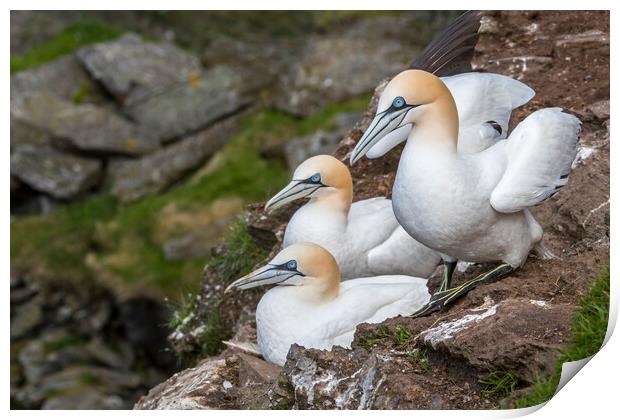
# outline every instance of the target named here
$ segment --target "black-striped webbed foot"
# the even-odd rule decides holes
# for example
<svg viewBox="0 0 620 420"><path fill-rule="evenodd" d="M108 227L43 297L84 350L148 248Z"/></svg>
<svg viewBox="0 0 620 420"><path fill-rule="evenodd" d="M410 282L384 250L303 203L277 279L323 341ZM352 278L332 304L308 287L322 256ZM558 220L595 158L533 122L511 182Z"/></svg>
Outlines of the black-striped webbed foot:
<svg viewBox="0 0 620 420"><path fill-rule="evenodd" d="M510 273L513 269L509 264L503 263L497 267L471 280L467 281L460 285L446 290L440 290L433 295L428 303L411 315L412 318L427 316L434 312L440 311L479 285L496 281Z"/></svg>

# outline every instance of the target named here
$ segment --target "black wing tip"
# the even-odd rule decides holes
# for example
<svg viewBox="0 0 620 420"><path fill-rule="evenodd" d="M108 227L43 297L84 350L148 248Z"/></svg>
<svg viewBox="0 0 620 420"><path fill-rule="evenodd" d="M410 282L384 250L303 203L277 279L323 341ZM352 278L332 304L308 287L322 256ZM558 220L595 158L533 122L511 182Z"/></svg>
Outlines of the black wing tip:
<svg viewBox="0 0 620 420"><path fill-rule="evenodd" d="M500 124L496 121L492 120L488 121L486 121L486 124L489 124L500 136L502 133L502 128Z"/></svg>
<svg viewBox="0 0 620 420"><path fill-rule="evenodd" d="M478 39L481 20L484 12L475 10L465 12L458 17L449 25L440 31L420 54L410 63L410 68L428 71L440 77L453 75L472 71L471 62Z"/></svg>

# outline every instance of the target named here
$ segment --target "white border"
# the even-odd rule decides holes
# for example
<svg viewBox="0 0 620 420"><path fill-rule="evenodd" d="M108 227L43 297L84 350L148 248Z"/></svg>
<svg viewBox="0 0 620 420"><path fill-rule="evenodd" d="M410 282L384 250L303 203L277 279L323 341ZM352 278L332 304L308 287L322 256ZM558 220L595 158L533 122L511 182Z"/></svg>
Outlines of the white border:
<svg viewBox="0 0 620 420"><path fill-rule="evenodd" d="M220 417L250 416L257 418L298 416L303 417L360 416L365 417L384 416L423 419L475 419L515 417L534 411L528 418L541 419L550 417L571 418L606 418L617 412L616 401L618 397L616 381L620 372L618 358L620 351L619 339L611 333L617 319L618 307L618 286L613 275L618 270L618 259L613 251L617 248L615 232L611 236L612 302L607 342L600 352L542 408L521 410L485 411L400 411L380 412L376 411L356 412L243 412L225 411L205 413L201 412L89 412L88 416L107 418L111 415L126 417L168 418L172 415ZM586 3L572 0L557 2L545 0L522 0L518 2L478 1L461 2L451 1L416 2L412 0L394 0L381 2L365 0L354 0L335 1L316 0L311 2L266 0L256 4L248 1L234 0L216 2L177 0L173 2L157 0L145 1L127 1L109 0L104 3L86 3L79 1L32 1L27 0L8 4L14 9L97 9L103 6L110 9L170 9L172 5L177 9L255 9L262 10L286 8L293 9L411 9L430 7L434 9L514 9L516 5L521 9L583 9L585 5L590 9L611 9L611 47L612 69L616 68L615 35L619 20L612 1L591 0ZM9 69L7 60L3 69L5 108L4 144L5 150L2 190L3 208L6 220L10 219L8 153L9 141ZM9 316L5 308L3 360L5 409L9 410ZM10 256L9 225L3 225L2 252L5 257L5 302L9 301ZM44 413L11 411L10 416L22 418L34 415L55 418L75 418L85 413L62 411ZM617 156L616 148L612 148L611 159L611 195L617 196L616 170ZM8 33L10 14L7 8L2 20L4 28ZM611 96L611 114L615 116L614 109L618 96L612 89ZM10 56L10 40L4 43L4 57ZM617 213L612 199L611 213Z"/></svg>

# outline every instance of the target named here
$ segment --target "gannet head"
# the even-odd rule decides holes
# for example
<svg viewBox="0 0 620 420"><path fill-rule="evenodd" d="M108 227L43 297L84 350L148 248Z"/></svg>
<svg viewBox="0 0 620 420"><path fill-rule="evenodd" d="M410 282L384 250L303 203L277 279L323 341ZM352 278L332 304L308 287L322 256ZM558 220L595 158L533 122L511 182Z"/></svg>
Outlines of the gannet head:
<svg viewBox="0 0 620 420"><path fill-rule="evenodd" d="M350 158L351 166L367 153L370 158L380 156L406 139L414 125L418 123L426 113L427 110L432 108L440 102L454 101L449 91L443 82L433 74L420 70L406 70L394 77L387 85L379 100L376 116L352 152ZM386 145L386 150L380 153L369 153L373 147L380 142ZM453 124L448 115L445 123Z"/></svg>
<svg viewBox="0 0 620 420"><path fill-rule="evenodd" d="M352 180L349 169L340 161L334 157L329 155L319 155L310 158L301 163L296 169L293 175L291 182L267 202L265 209L269 211L279 208L297 199L308 197L319 198L328 196L338 192L342 200L349 201L343 204L348 209L351 203Z"/></svg>
<svg viewBox="0 0 620 420"><path fill-rule="evenodd" d="M263 285L275 284L281 286L291 286L304 287L308 289L308 296L317 296L323 299L335 297L338 293L340 274L336 260L327 250L320 246L312 243L297 243L282 250L266 265L235 281L227 287L226 292L236 288L243 290Z"/></svg>

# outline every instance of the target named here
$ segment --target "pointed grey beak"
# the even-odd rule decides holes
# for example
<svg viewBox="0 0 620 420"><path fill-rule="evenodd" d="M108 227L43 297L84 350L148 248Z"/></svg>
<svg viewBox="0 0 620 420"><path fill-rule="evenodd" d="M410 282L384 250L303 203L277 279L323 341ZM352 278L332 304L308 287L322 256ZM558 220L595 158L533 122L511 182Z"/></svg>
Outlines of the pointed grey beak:
<svg viewBox="0 0 620 420"><path fill-rule="evenodd" d="M310 183L306 180L293 180L284 188L267 202L265 206L266 211L270 212L287 204L295 200L309 196L320 188L324 186L322 183Z"/></svg>
<svg viewBox="0 0 620 420"><path fill-rule="evenodd" d="M297 275L303 276L303 274L296 270L287 269L285 264L281 265L268 264L231 283L225 290L225 294L234 288L243 290L270 284L277 284L285 281Z"/></svg>
<svg viewBox="0 0 620 420"><path fill-rule="evenodd" d="M360 159L376 144L387 135L399 127L405 118L408 111L415 107L411 105L408 105L401 109L393 110L390 108L377 114L366 131L353 150L350 157L351 167Z"/></svg>

